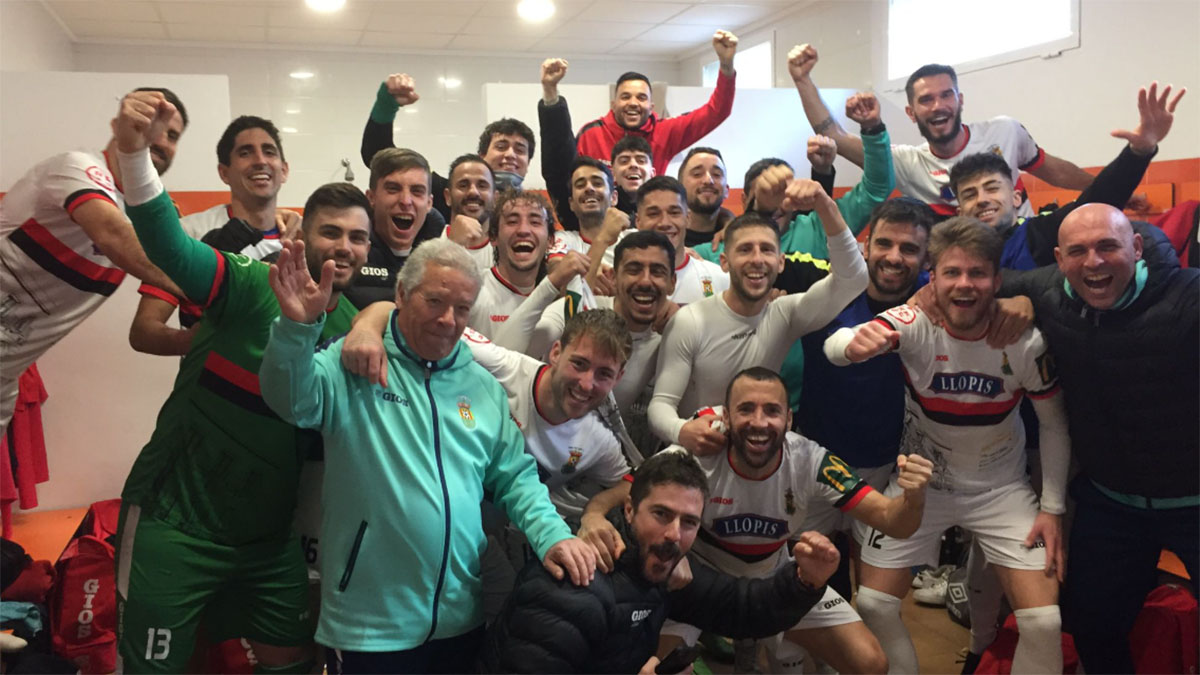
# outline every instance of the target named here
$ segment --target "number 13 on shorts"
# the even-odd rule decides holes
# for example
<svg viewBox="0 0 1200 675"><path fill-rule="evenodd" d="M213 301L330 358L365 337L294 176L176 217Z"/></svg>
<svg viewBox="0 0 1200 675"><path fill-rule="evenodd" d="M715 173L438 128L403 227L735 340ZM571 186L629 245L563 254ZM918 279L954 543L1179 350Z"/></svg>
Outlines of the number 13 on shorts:
<svg viewBox="0 0 1200 675"><path fill-rule="evenodd" d="M164 660L170 655L171 630L164 628L148 628L145 657L146 660Z"/></svg>

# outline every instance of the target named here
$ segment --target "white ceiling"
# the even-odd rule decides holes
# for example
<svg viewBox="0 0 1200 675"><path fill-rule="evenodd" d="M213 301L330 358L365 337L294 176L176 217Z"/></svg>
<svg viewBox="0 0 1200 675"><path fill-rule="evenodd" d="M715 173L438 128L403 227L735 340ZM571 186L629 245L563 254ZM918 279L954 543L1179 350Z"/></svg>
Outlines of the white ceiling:
<svg viewBox="0 0 1200 675"><path fill-rule="evenodd" d="M307 8L302 0L41 0L76 42L122 44L136 43L271 48L318 47L328 49L410 52L510 53L514 55L607 55L678 58L709 44L714 30L746 31L763 27L809 3L795 0L705 0L694 2L623 0L554 0L558 10L552 18L540 24L527 23L516 16L517 0L348 0L343 11L322 15Z"/></svg>

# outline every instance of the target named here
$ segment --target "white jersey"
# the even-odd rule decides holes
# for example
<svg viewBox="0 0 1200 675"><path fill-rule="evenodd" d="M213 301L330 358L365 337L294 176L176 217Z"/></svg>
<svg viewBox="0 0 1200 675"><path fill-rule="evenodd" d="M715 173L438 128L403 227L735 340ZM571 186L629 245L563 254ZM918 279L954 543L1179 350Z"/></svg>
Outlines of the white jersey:
<svg viewBox="0 0 1200 675"><path fill-rule="evenodd" d="M489 338L493 338L498 327L506 321L522 302L530 296L531 290L523 290L512 284L502 277L497 268L493 266L483 274L483 281L478 295L469 315L468 324L471 328Z"/></svg>
<svg viewBox="0 0 1200 675"><path fill-rule="evenodd" d="M581 418L555 424L548 422L538 408L535 392L541 378L549 376L550 366L536 359L495 345L481 335L468 329L461 338L471 349L475 360L492 374L507 392L511 415L525 437L525 449L537 462L539 478L549 488L551 500L564 518L579 520L588 500L599 492L618 483L630 470L619 436L621 426L612 422L615 412L611 405L604 405Z"/></svg>
<svg viewBox="0 0 1200 675"><path fill-rule="evenodd" d="M1058 386L1052 360L1040 331L1031 327L1015 344L1001 349L990 348L982 338L972 341L960 339L930 321L927 315L916 308L904 306L889 309L874 319L901 334L895 348L902 361L907 384L906 417L901 453L917 453L931 460L934 465L930 488L950 492L977 493L1026 479L1025 432L1019 413L1021 397L1048 398L1057 394Z"/></svg>
<svg viewBox="0 0 1200 675"><path fill-rule="evenodd" d="M494 246L489 239L485 239L480 245L472 247L465 247L471 257L476 263L477 267L481 273L487 273L495 264ZM447 226L443 232L442 237L449 239L449 226Z"/></svg>
<svg viewBox="0 0 1200 675"><path fill-rule="evenodd" d="M723 292L729 288L730 283L728 273L722 270L719 264L685 255L683 264L676 268L676 283L674 293L669 297L672 301L680 305L690 304Z"/></svg>
<svg viewBox="0 0 1200 675"><path fill-rule="evenodd" d="M852 234L845 230L828 240L832 273L815 283L807 292L789 295L773 300L754 316L742 316L731 309L720 294L688 305L679 310L666 327L660 349L653 397L649 409L649 419L654 433L667 442L676 443L685 418L702 407L721 404L728 384L739 371L752 366L762 366L778 371L790 347L802 336L826 325L865 289L867 282L865 261Z"/></svg>
<svg viewBox="0 0 1200 675"><path fill-rule="evenodd" d="M897 187L901 193L929 204L941 215L955 215L958 203L949 185L949 173L954 164L967 155L988 152L1002 157L1010 166L1013 184L1017 186L1022 170L1028 171L1039 167L1044 160L1044 153L1024 127L1014 118L999 116L985 121L964 125L961 133L966 134L967 144L954 156L942 157L934 154L927 143L920 146L892 145L892 151ZM1018 212L1020 216L1033 216L1032 209L1026 201Z"/></svg>
<svg viewBox="0 0 1200 675"><path fill-rule="evenodd" d="M230 205L225 204L214 206L206 210L185 216L180 219L181 226L188 235L195 239L200 240L211 231L223 228L233 217ZM282 247L279 230L273 226L268 230L263 232L263 237L259 242L245 246L239 251L234 251L255 260L261 260L280 251Z"/></svg>
<svg viewBox="0 0 1200 675"><path fill-rule="evenodd" d="M16 379L40 356L100 306L118 287L126 273L109 260L71 216L78 208L92 200L105 201L123 212L124 201L102 152L73 151L51 157L30 169L0 201L0 363L5 389L16 393ZM1 429L12 412L9 407L0 418Z"/></svg>
<svg viewBox="0 0 1200 675"><path fill-rule="evenodd" d="M569 251L577 251L586 256L593 242L583 236L580 231L564 230L559 230L554 232L553 238L547 251L547 259L552 259L564 256ZM611 264L611 257L606 263Z"/></svg>
<svg viewBox="0 0 1200 675"><path fill-rule="evenodd" d="M854 509L873 489L843 461L809 439L789 431L785 435L779 467L767 477L756 480L740 476L732 465L731 450L695 459L707 476L710 494L703 512L701 528L692 549L697 556L717 569L738 576L765 577L789 558L788 540L797 539L803 531L809 505L828 505L845 512ZM670 450L687 453L681 446L672 446ZM710 410L719 416L722 410L718 407Z"/></svg>

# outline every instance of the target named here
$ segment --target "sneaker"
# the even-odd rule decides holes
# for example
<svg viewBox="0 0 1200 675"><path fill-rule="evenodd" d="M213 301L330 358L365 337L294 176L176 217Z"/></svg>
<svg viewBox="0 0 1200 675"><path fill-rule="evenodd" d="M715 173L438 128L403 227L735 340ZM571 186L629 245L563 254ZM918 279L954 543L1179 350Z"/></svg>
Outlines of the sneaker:
<svg viewBox="0 0 1200 675"><path fill-rule="evenodd" d="M911 586L915 589L923 588L931 584L934 579L946 579L953 570L956 569L954 565L944 565L937 568L926 568L913 577Z"/></svg>
<svg viewBox="0 0 1200 675"><path fill-rule="evenodd" d="M945 606L948 583L948 574L940 577L931 577L927 584L921 588L914 590L913 595L914 600L920 604L934 606Z"/></svg>

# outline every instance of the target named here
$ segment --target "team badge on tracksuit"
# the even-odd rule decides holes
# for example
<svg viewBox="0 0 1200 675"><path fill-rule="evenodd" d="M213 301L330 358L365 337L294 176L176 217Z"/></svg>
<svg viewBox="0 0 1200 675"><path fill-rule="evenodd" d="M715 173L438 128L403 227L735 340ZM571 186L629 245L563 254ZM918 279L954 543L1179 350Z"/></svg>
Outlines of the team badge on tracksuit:
<svg viewBox="0 0 1200 675"><path fill-rule="evenodd" d="M460 416L461 417L466 428L473 429L476 427L476 422L471 410L469 397L461 396L458 400L458 408Z"/></svg>

